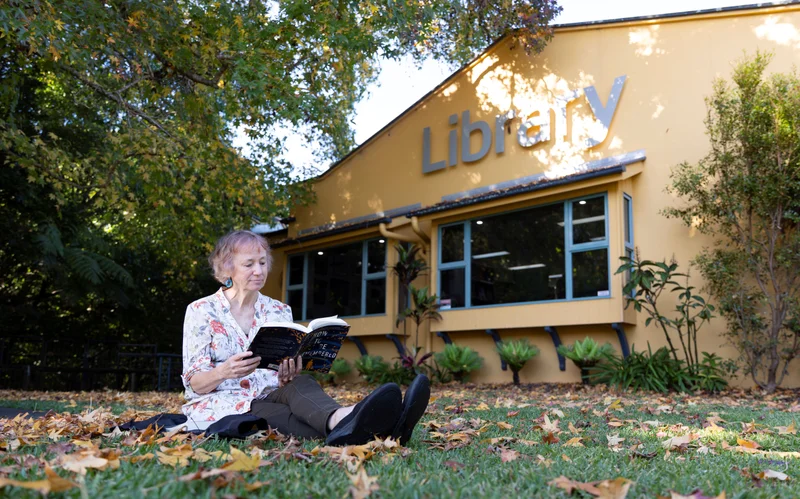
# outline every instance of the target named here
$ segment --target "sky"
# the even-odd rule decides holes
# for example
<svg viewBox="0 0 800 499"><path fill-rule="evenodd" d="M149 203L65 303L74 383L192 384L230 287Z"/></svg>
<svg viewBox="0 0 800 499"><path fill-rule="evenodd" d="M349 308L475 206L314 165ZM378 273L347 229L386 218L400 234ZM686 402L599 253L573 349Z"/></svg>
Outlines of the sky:
<svg viewBox="0 0 800 499"><path fill-rule="evenodd" d="M365 98L355 106L354 126L356 143L360 145L453 73L451 68L431 60L424 62L420 68L409 58L401 61L382 61L378 82L369 88ZM563 24L710 9L757 3L756 0L560 0L563 12L554 20L555 24ZM314 158L301 137L288 135L286 159L296 166L312 166L322 172L330 165L314 164ZM247 150L244 137L240 136L233 144Z"/></svg>

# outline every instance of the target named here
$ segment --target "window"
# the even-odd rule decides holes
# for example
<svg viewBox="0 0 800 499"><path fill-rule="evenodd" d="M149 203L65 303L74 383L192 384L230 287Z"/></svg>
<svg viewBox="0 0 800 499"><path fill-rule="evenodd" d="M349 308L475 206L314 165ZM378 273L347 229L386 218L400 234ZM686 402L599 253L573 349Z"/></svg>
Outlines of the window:
<svg viewBox="0 0 800 499"><path fill-rule="evenodd" d="M624 229L625 239L624 246L625 256L630 259L634 259L633 230L632 198L627 194L623 194L623 203ZM628 271L626 277L626 283L631 279L630 271Z"/></svg>
<svg viewBox="0 0 800 499"><path fill-rule="evenodd" d="M361 242L292 255L288 259L287 292L286 301L292 307L294 320L306 320L333 315L351 316L381 314L385 313L386 281L386 245L384 239L375 239Z"/></svg>
<svg viewBox="0 0 800 499"><path fill-rule="evenodd" d="M440 227L439 278L438 291L442 309L610 296L607 206L607 195L600 195L470 220Z"/></svg>

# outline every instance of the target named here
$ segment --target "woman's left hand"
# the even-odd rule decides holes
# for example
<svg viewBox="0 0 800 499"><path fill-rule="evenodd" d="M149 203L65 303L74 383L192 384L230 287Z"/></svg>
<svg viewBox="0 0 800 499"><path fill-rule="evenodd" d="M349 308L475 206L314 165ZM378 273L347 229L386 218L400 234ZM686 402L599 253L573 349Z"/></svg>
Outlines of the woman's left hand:
<svg viewBox="0 0 800 499"><path fill-rule="evenodd" d="M300 375L302 366L302 358L299 356L293 359L285 359L279 366L277 376L278 374L279 386L281 387L292 381L296 376Z"/></svg>

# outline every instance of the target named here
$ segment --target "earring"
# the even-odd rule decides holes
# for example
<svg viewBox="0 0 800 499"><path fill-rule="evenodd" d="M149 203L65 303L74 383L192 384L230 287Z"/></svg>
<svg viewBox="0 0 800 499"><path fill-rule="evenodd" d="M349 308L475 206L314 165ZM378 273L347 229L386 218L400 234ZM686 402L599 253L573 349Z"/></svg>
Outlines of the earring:
<svg viewBox="0 0 800 499"><path fill-rule="evenodd" d="M230 277L225 281L224 286L227 288L231 288L233 284L233 282L231 277Z"/></svg>

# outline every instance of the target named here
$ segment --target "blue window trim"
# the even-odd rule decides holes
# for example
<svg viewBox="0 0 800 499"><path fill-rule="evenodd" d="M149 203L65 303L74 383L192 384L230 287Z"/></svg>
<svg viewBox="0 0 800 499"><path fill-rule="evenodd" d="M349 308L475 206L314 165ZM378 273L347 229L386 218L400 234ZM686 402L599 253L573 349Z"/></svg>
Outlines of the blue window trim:
<svg viewBox="0 0 800 499"><path fill-rule="evenodd" d="M634 243L633 204L632 197L628 194L623 192L623 229L624 249L624 253L626 257L633 259L635 248ZM624 234L626 227L631 239L625 238ZM630 272L628 272L626 278L626 284L630 279ZM636 290L631 290L631 296L635 296Z"/></svg>
<svg viewBox="0 0 800 499"><path fill-rule="evenodd" d="M309 256L311 252L308 252L292 254L287 256L287 283L285 297L285 302L289 302L289 291L302 290L303 292L301 317L298 321L305 321L313 319L306 316L308 297L309 265ZM360 309L361 313L358 315L339 316L342 317L370 317L386 315L385 310L380 313L366 314L366 293L367 281L372 280L383 279L386 285L387 269L388 245L386 242L386 250L384 253L384 271L368 273L368 244L373 241L377 241L384 238L372 238L367 240L361 241L362 247L361 284L361 298ZM288 285L291 280L291 269L290 260L299 256L303 256L303 275L302 284ZM313 251L323 251L328 248L334 248L340 246L346 246L347 244L318 249ZM386 286L384 285L384 297L385 295Z"/></svg>
<svg viewBox="0 0 800 499"><path fill-rule="evenodd" d="M487 308L573 301L581 301L612 298L612 280L610 246L610 220L608 206L608 193L604 192L558 202L541 204L480 217L476 217L457 222L443 224L438 227L438 244L437 267L438 276L437 283L437 296L441 296L441 271L464 268L464 297L465 305L461 307L451 307L458 310ZM492 217L545 206L562 204L564 210L565 284L566 299L559 299L471 306L471 243L471 222L479 218L484 219ZM573 298L573 283L572 254L605 248L607 255L608 296ZM573 244L572 207L573 203L583 200L600 198L604 199L605 225L605 235L604 240ZM463 225L464 241L464 260L442 263L442 233L445 228Z"/></svg>

